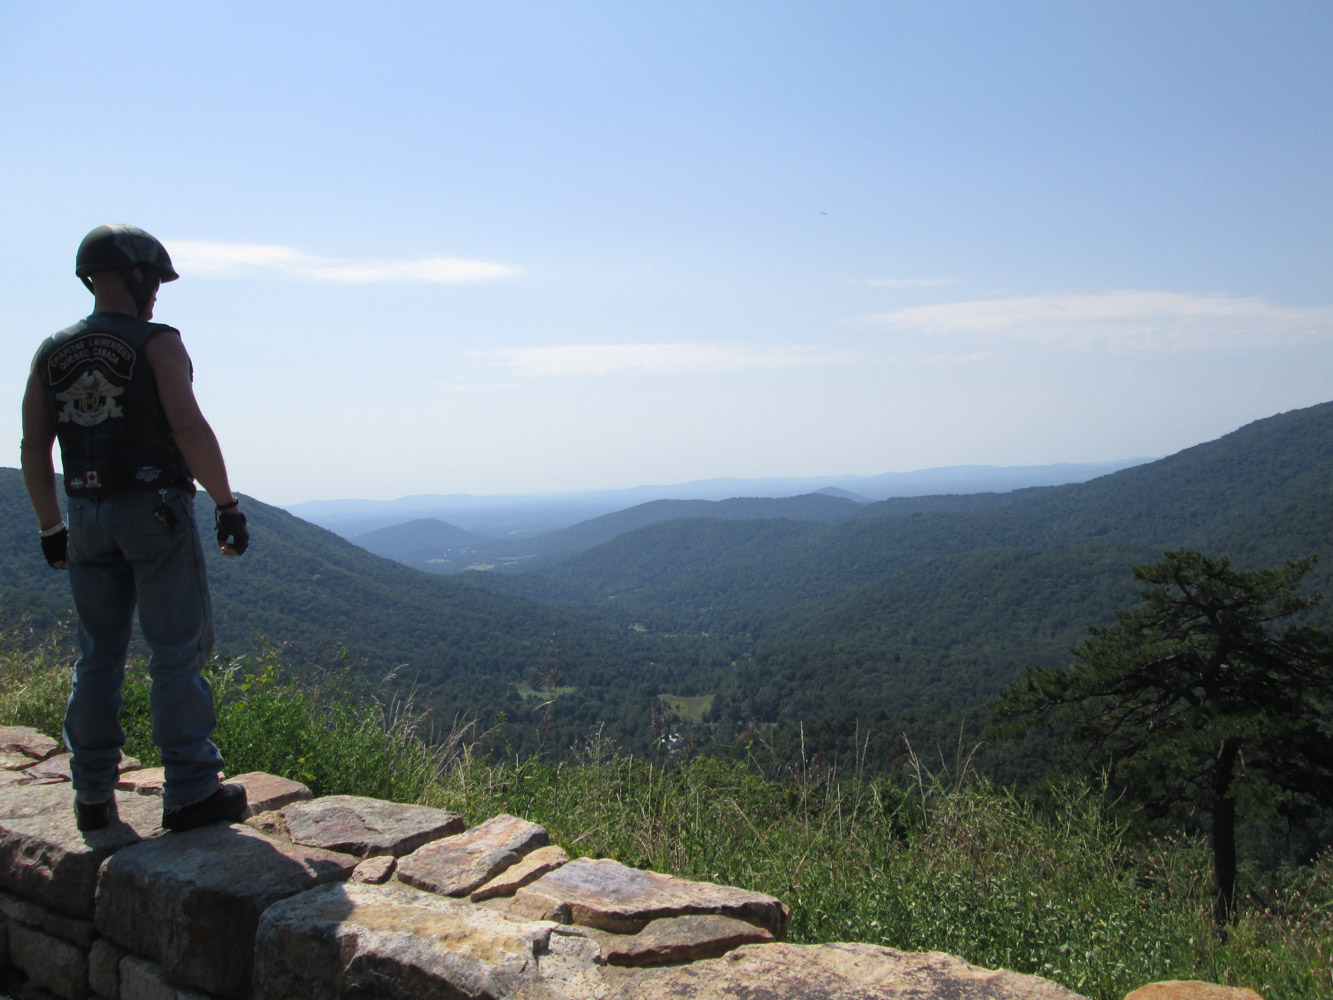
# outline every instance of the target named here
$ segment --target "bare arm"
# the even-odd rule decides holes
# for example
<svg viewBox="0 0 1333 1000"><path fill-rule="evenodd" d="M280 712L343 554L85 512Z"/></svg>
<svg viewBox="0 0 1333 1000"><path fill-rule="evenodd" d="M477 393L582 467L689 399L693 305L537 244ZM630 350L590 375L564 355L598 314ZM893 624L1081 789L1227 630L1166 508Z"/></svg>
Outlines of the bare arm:
<svg viewBox="0 0 1333 1000"><path fill-rule="evenodd" d="M44 387L37 373L35 358L22 401L22 419L21 464L25 486L43 533L62 524L63 519L58 496L52 453L56 433ZM62 559L52 564L57 569L64 569L66 564Z"/></svg>
<svg viewBox="0 0 1333 1000"><path fill-rule="evenodd" d="M201 411L193 392L190 359L178 335L172 331L153 336L146 346L147 357L156 377L159 396L166 416L175 437L175 442L192 474L204 488L218 506L228 506L236 500L231 490L222 453L214 432Z"/></svg>

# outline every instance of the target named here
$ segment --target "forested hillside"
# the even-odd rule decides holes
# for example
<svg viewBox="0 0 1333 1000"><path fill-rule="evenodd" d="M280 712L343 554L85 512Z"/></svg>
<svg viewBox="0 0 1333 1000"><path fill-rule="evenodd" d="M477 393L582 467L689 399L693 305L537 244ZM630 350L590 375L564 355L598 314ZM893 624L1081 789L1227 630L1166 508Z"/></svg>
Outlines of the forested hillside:
<svg viewBox="0 0 1333 1000"><path fill-rule="evenodd" d="M858 726L892 737L905 729L935 740L981 732L980 707L1029 663L1060 663L1088 630L1137 598L1130 570L1180 546L1232 556L1241 568L1274 565L1315 552L1324 557L1309 578L1314 588L1328 590L1333 560L1333 403L1273 417L1163 460L1081 484L993 494L897 499L860 508L857 518L842 523L674 521L647 527L540 571L551 582L583 589L591 605L615 606L660 630L726 636L749 653L720 678L681 665L673 694L709 695L712 726L697 729L701 739L768 725L805 725L806 738L829 752L848 749Z"/></svg>
<svg viewBox="0 0 1333 1000"><path fill-rule="evenodd" d="M421 573L368 553L332 533L255 500L245 498L253 545L241 559L225 559L206 544L220 654L249 654L265 641L287 648L286 659L314 667L347 665L356 677L376 686L390 673L396 687L416 682L430 694L443 722L457 714L492 721L502 712L516 719L516 745L523 746L536 725L525 724L531 709L518 692L535 680L542 663L558 655L577 665L581 682L606 687L603 677L628 673L656 679L664 668L664 652L678 652L682 642L624 628L609 612L489 593L447 578ZM41 628L55 622L70 610L67 577L44 563L19 471L0 468L0 620L11 622L25 615ZM212 525L212 503L201 493L196 514L202 530Z"/></svg>
<svg viewBox="0 0 1333 1000"><path fill-rule="evenodd" d="M1275 565L1313 553L1324 556L1308 581L1327 590L1333 568L1333 403L1258 421L1216 441L1082 484L986 494L907 498L867 504L825 495L769 500L656 502L552 533L546 553L508 571L434 576L376 557L330 533L256 501L246 501L256 540L250 553L235 561L210 554L221 650L244 653L261 637L294 647L313 664L344 657L371 680L394 669L432 689L441 716L462 712L488 726L504 721L506 738L523 748L543 738L568 742L595 729L639 749L669 730L687 745L726 748L747 737L784 741L803 728L808 747L830 756L848 751L857 733L876 737L882 754L902 731L922 743L979 735L984 704L1031 663L1061 664L1091 626L1136 601L1130 570L1180 546L1231 556L1241 568ZM8 618L25 611L47 620L68 606L66 581L42 563L19 473L0 469L0 608ZM200 504L200 523L211 524L211 506Z"/></svg>

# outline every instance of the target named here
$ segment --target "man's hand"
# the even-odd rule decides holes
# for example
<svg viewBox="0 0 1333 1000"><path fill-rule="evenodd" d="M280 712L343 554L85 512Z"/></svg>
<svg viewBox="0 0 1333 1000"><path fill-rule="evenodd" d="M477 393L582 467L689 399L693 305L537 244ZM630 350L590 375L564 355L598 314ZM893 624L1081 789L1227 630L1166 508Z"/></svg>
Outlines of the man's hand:
<svg viewBox="0 0 1333 1000"><path fill-rule="evenodd" d="M50 566L55 569L62 570L66 568L69 530L62 526L59 531L48 535L43 535L40 540L43 555Z"/></svg>
<svg viewBox="0 0 1333 1000"><path fill-rule="evenodd" d="M216 530L219 549L225 556L238 556L244 553L248 547L249 537L245 515L237 511L225 512L217 511L216 516Z"/></svg>

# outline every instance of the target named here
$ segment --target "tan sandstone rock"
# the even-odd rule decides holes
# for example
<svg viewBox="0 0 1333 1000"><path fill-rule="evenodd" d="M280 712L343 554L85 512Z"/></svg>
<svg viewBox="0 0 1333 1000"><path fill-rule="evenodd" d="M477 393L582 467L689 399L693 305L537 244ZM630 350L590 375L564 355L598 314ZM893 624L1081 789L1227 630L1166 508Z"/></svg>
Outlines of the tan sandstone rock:
<svg viewBox="0 0 1333 1000"><path fill-rule="evenodd" d="M100 830L83 833L76 829L73 807L73 789L68 783L49 785L13 785L0 788L0 889L71 916L92 919L98 870L107 857L158 832L162 808L158 802L129 794L116 795L118 821Z"/></svg>
<svg viewBox="0 0 1333 1000"><path fill-rule="evenodd" d="M167 834L117 852L104 866L97 887L96 927L99 932L135 954L159 962L168 982L226 997L244 997L249 993L255 929L264 910L275 902L327 882L344 880L357 864L355 857L310 847L274 841L245 826L219 823L182 833Z"/></svg>
<svg viewBox="0 0 1333 1000"><path fill-rule="evenodd" d="M462 833L436 841L401 859L396 878L409 885L446 896L466 896L516 863L527 854L549 842L547 831L539 825L502 813Z"/></svg>
<svg viewBox="0 0 1333 1000"><path fill-rule="evenodd" d="M117 788L126 791L132 791L138 794L158 797L162 795L165 784L165 770L161 767L151 767L121 773L117 782Z"/></svg>
<svg viewBox="0 0 1333 1000"><path fill-rule="evenodd" d="M354 855L363 858L379 855L404 856L430 842L462 831L464 823L458 814L423 806L394 803L359 796L337 795L294 803L281 810L293 842Z"/></svg>
<svg viewBox="0 0 1333 1000"><path fill-rule="evenodd" d="M475 902L512 895L519 889L570 861L567 853L557 845L549 845L536 849L472 892L469 897Z"/></svg>
<svg viewBox="0 0 1333 1000"><path fill-rule="evenodd" d="M397 865L397 860L391 856L379 856L366 859L359 863L349 879L349 882L373 884L382 884L390 879L394 873Z"/></svg>
<svg viewBox="0 0 1333 1000"><path fill-rule="evenodd" d="M256 1000L324 1000L337 996L401 1000L430 997L466 997L472 1000L510 1000L537 983L539 971L538 953L544 952L553 924L514 921L497 912L390 882L385 885L346 884L325 886L275 904L264 913L257 936L254 980Z"/></svg>
<svg viewBox="0 0 1333 1000"><path fill-rule="evenodd" d="M228 783L240 785L246 789L249 815L256 815L269 811L279 810L293 803L310 800L312 796L310 789L302 783L263 772L250 772L227 778Z"/></svg>
<svg viewBox="0 0 1333 1000"><path fill-rule="evenodd" d="M291 839L284 816L281 811L264 811L251 815L242 821L247 825L272 838L290 841Z"/></svg>
<svg viewBox="0 0 1333 1000"><path fill-rule="evenodd" d="M1124 1000L1263 1000L1261 995L1247 988L1232 987L1201 981L1165 981L1146 985L1128 994Z"/></svg>
<svg viewBox="0 0 1333 1000"><path fill-rule="evenodd" d="M60 747L59 742L31 727L0 727L0 768L9 769L24 769L56 753Z"/></svg>
<svg viewBox="0 0 1333 1000"><path fill-rule="evenodd" d="M652 921L638 934L617 934L584 927L583 932L597 943L601 961L611 965L628 966L664 965L716 957L745 944L769 943L776 940L771 932L748 922L714 914L662 918Z"/></svg>
<svg viewBox="0 0 1333 1000"><path fill-rule="evenodd" d="M71 776L69 767L72 754L67 752L53 755L24 769L23 777L30 781L36 780L49 781L71 781Z"/></svg>
<svg viewBox="0 0 1333 1000"><path fill-rule="evenodd" d="M907 953L872 945L856 944L803 945L769 944L743 946L723 957L662 969L633 970L632 976L617 981L607 1000L820 1000L1086 1000L1079 995L1040 977L976 967L954 956L938 953Z"/></svg>
<svg viewBox="0 0 1333 1000"><path fill-rule="evenodd" d="M733 887L691 881L664 874L630 868L611 859L576 859L517 891L510 907L514 913L536 919L547 919L621 933L638 933L650 922L659 918L700 914L717 914L732 917L762 927L779 939L785 936L791 912L780 900L764 894Z"/></svg>

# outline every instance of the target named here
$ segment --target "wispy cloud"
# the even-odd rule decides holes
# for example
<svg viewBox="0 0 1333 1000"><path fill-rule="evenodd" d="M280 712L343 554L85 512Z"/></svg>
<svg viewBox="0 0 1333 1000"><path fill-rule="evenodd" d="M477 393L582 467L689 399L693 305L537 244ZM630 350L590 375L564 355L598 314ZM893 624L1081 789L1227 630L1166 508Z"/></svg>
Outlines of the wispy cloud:
<svg viewBox="0 0 1333 1000"><path fill-rule="evenodd" d="M1252 297L1203 296L1157 291L1116 291L1099 294L1063 294L948 303L907 308L865 317L861 322L935 334L969 335L989 343L1034 344L1084 350L1096 347L1141 352L1263 345L1333 335L1333 307L1283 307Z"/></svg>
<svg viewBox="0 0 1333 1000"><path fill-rule="evenodd" d="M878 278L866 279L864 283L868 286L898 290L946 286L954 283L953 279L922 277L914 278Z"/></svg>
<svg viewBox="0 0 1333 1000"><path fill-rule="evenodd" d="M518 377L592 377L621 375L708 374L848 364L856 359L853 351L822 352L806 347L758 347L681 343L675 344L568 345L526 348L511 348L468 352L474 360L502 366Z"/></svg>
<svg viewBox="0 0 1333 1000"><path fill-rule="evenodd" d="M173 241L169 244L174 264L181 273L200 275L268 274L297 279L346 283L463 283L514 277L522 270L510 265L457 258L437 257L391 260L326 258L279 245L225 243L201 241Z"/></svg>

